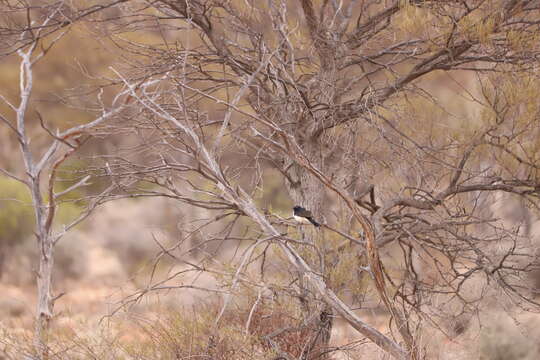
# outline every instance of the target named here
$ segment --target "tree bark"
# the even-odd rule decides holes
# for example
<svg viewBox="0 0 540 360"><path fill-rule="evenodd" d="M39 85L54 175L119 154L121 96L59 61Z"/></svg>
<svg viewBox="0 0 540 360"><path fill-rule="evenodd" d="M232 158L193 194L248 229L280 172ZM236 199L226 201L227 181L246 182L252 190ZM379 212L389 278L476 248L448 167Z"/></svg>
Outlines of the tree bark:
<svg viewBox="0 0 540 360"><path fill-rule="evenodd" d="M48 359L48 337L50 328L50 324L53 314L54 300L52 296L52 274L54 263L52 238L49 235L38 239L39 246L40 250L39 255L39 268L37 276L37 281L38 299L36 311L36 320L34 342L35 349L38 353L38 358L44 360Z"/></svg>

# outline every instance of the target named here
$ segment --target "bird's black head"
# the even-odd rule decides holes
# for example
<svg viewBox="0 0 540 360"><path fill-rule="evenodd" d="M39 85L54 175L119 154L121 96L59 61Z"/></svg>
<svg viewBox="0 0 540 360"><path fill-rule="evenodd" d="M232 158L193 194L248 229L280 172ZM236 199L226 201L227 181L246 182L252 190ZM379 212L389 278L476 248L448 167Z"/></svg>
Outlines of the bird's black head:
<svg viewBox="0 0 540 360"><path fill-rule="evenodd" d="M293 209L295 215L299 214L301 212L306 210L303 207L299 206L294 206Z"/></svg>

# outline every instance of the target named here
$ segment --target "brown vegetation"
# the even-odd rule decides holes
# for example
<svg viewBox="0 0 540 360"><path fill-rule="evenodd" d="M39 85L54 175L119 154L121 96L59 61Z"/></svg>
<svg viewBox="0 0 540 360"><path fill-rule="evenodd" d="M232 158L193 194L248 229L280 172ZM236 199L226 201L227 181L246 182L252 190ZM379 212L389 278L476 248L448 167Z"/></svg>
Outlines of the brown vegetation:
<svg viewBox="0 0 540 360"><path fill-rule="evenodd" d="M1 1L0 46L4 87L0 112L2 141L18 151L0 157L0 169L8 194L3 191L0 224L8 224L0 234L0 258L23 253L20 243L31 234L22 224L32 224L37 246L26 254L36 265L37 295L33 345L28 344L29 332L5 331L3 357L32 356L39 358L186 358L197 355L215 359L316 359L359 358L366 348L377 357L415 360L440 356L442 346L432 339L463 339L479 351L468 355L490 358L514 353L501 344L491 347L493 335L484 318L503 311L515 320L538 311L538 240L535 236L540 202L539 26L540 9L534 0L407 1L345 0L251 1L191 0L15 1ZM75 287L102 281L86 274L99 267L91 253L119 259L116 276L125 281L108 310L107 325L89 325L112 333L96 336L75 326L63 326L55 310ZM297 225L290 216L294 204L309 209L322 228ZM344 345L333 334L349 329L355 340ZM100 221L83 222L113 200ZM519 357L536 357L538 350L532 346ZM15 305L11 317L25 316ZM144 207L125 215L125 206L136 207ZM66 278L53 287L53 277Z"/></svg>

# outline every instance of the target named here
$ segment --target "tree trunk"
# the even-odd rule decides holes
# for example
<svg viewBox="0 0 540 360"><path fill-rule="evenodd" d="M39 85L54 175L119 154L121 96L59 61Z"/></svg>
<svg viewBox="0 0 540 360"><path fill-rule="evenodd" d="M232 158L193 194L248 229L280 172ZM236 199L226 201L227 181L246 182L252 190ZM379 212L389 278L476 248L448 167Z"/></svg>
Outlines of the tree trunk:
<svg viewBox="0 0 540 360"><path fill-rule="evenodd" d="M301 297L302 304L301 305L305 319L310 318L315 319L308 325L310 337L307 345L300 359L327 359L329 355L320 355L325 353L329 346L333 322L333 313L332 308L327 305L317 293L312 285L303 281L303 274L298 273L298 282L301 293L306 295ZM325 190L324 186L320 181L297 164L293 164L290 169L290 173L293 183L287 183L288 190L289 194L295 205L299 205L311 211L316 221L322 223L324 216L322 209L326 208L323 206ZM305 231L301 229L305 241L315 244L315 237L324 236L321 230L316 231L312 231L312 227L307 227ZM314 143L308 145L305 150L310 154L310 158L315 160L319 168L323 165L316 151L317 145ZM319 316L312 316L316 313ZM319 271L324 271L324 269L319 269Z"/></svg>
<svg viewBox="0 0 540 360"><path fill-rule="evenodd" d="M36 312L36 320L34 338L34 344L39 360L48 360L48 337L53 311L54 300L52 296L52 274L54 262L53 253L53 246L51 236L39 237L39 268L37 277L38 297Z"/></svg>

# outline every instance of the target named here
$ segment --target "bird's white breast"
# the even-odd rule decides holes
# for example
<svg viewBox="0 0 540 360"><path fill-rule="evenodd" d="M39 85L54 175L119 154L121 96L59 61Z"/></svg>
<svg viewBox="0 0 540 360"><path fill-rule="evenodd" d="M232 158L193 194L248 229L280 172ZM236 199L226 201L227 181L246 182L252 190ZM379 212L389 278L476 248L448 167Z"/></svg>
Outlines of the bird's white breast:
<svg viewBox="0 0 540 360"><path fill-rule="evenodd" d="M295 215L293 215L293 218L298 222L308 224L310 223L308 219L306 218Z"/></svg>

